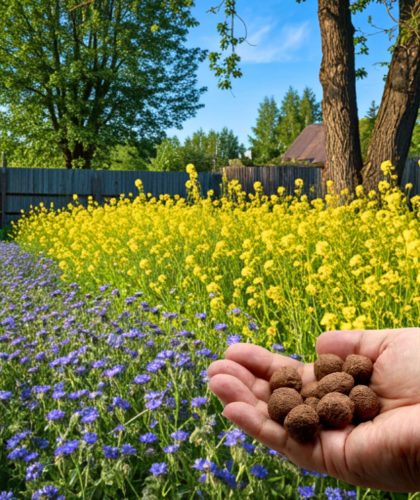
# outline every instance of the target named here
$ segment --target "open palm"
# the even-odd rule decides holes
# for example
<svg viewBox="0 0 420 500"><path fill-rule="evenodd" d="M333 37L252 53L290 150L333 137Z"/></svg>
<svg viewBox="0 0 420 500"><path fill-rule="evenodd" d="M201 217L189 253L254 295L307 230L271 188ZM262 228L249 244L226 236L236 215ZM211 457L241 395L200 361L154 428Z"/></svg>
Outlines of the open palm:
<svg viewBox="0 0 420 500"><path fill-rule="evenodd" d="M407 328L394 330L348 331L326 332L318 338L316 347L318 354L333 353L345 358L348 354L362 354L373 360L374 366L370 386L378 395L381 405L380 413L374 420L340 430L322 430L315 442L308 444L300 444L288 437L283 427L270 419L267 410L267 403L270 393L268 380L274 371L282 366L292 366L298 369L305 384L315 379L312 364L305 364L282 355L272 353L261 347L250 344L235 344L226 351L224 360L215 361L209 368L210 388L225 405L223 415L250 435L266 445L282 453L299 466L328 474L352 484L394 491L410 492L420 490L420 328Z"/></svg>

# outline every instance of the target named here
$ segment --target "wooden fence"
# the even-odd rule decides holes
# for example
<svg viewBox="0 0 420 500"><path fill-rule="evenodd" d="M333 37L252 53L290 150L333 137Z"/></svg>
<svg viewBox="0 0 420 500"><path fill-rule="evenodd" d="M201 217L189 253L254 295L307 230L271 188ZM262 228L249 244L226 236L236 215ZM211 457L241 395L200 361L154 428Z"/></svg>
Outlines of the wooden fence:
<svg viewBox="0 0 420 500"><path fill-rule="evenodd" d="M286 165L282 166L241 167L232 166L222 169L228 180L237 179L246 193L254 192L253 186L255 182L259 181L263 184L264 193L270 195L276 193L279 186L284 186L288 194L293 194L295 187L295 179L299 178L304 181L304 187L303 192L314 198L322 195L322 182L321 177L322 171L322 167L311 167L292 165ZM312 185L313 192L309 191Z"/></svg>
<svg viewBox="0 0 420 500"><path fill-rule="evenodd" d="M128 196L131 191L134 195L138 192L135 186L135 179L142 179L145 194L150 193L154 196L165 194L186 196L185 183L188 179L188 175L184 172L117 171L95 170L79 170L20 168L4 168L0 169L0 227L4 227L21 216L21 210L29 211L30 205L37 206L41 201L48 209L52 201L55 208L65 207L72 199L72 194L77 194L81 203L86 204L88 195L92 195L100 204L106 198L118 197L122 193ZM221 174L203 172L198 174L202 191L204 195L212 188L218 195L222 178Z"/></svg>

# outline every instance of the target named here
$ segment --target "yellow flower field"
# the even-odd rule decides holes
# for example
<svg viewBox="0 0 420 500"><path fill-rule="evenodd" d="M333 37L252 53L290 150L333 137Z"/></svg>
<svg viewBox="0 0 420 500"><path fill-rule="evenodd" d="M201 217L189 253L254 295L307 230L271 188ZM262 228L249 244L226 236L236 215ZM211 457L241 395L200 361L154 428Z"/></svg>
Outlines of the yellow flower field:
<svg viewBox="0 0 420 500"><path fill-rule="evenodd" d="M405 195L394 186L391 164L387 162L382 166L389 179L380 183L380 196L357 187L357 197L351 201L345 192L341 192L341 204L329 184L330 193L323 198L310 201L301 193L302 181L296 180L296 196L286 196L284 189L279 187L277 195L265 196L258 182L255 186L255 195L246 196L237 182L231 182L225 189L222 199L200 198L195 169L189 164L188 198L162 196L158 199L143 194L141 182L137 180L138 196L111 200L102 207L91 201L86 208L76 202L66 210L54 211L41 207L20 220L15 229L16 240L26 250L42 253L58 261L64 280L76 280L88 289L107 282L118 287L123 297L142 289L146 299L158 300L169 310L183 310L193 319L195 313L204 311L217 322L229 322L238 332L263 345L279 342L295 352L311 352L317 334L328 329L360 329L408 326L418 326L420 305L420 254L419 197L411 198L412 210L408 208ZM258 330L252 327L253 321L259 326Z"/></svg>

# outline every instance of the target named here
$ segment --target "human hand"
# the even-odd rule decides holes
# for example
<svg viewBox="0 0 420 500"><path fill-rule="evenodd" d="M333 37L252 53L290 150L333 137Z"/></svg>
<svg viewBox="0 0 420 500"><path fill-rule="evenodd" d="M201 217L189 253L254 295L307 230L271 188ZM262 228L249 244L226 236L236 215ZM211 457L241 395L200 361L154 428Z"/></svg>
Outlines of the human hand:
<svg viewBox="0 0 420 500"><path fill-rule="evenodd" d="M406 328L391 330L349 331L332 331L324 333L317 339L316 348L318 354L333 353L344 359L348 354L363 354L375 362L370 386L377 395L381 405L380 413L371 421L339 430L323 430L313 443L301 444L288 437L284 427L268 418L267 403L270 395L269 380L273 372L284 365L297 368L305 384L315 380L313 364L305 364L285 356L272 353L261 347L250 344L234 344L227 349L224 360L214 361L208 370L210 388L225 406L223 415L255 439L285 455L298 466L328 474L351 484L398 492L420 491L420 328Z"/></svg>

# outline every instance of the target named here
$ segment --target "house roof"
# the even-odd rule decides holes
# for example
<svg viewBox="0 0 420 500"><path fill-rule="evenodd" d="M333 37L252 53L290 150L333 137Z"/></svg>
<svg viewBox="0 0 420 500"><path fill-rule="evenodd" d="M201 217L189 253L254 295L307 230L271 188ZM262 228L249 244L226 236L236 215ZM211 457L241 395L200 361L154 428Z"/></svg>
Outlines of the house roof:
<svg viewBox="0 0 420 500"><path fill-rule="evenodd" d="M323 124L311 124L304 129L286 151L283 156L283 160L288 161L307 161L314 164L321 165L325 165L326 158L325 149L325 130Z"/></svg>

